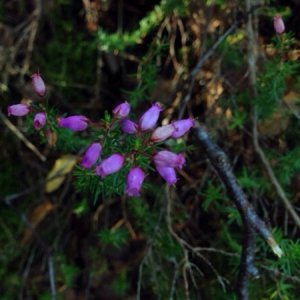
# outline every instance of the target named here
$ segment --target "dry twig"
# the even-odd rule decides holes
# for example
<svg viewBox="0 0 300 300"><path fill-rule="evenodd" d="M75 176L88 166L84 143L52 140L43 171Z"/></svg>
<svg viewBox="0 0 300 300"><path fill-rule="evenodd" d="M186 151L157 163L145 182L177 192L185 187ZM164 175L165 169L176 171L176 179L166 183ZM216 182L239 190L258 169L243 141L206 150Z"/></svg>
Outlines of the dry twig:
<svg viewBox="0 0 300 300"><path fill-rule="evenodd" d="M22 141L23 141L26 146L34 153L35 153L42 162L44 162L46 161L46 157L42 154L40 152L24 135L20 132L16 126L9 121L4 114L0 111L0 117L5 125Z"/></svg>
<svg viewBox="0 0 300 300"><path fill-rule="evenodd" d="M232 172L231 167L225 154L211 139L205 129L198 123L196 125L196 135L207 156L217 172L225 187L230 198L236 206L242 218L244 226L244 233L243 248L240 267L240 274L238 282L238 293L242 300L247 298L248 273L257 276L257 271L253 263L253 251L254 243L252 230L256 231L270 246L275 254L281 257L282 255L282 251L274 239L270 231L262 220L258 216L246 198L241 188L238 184Z"/></svg>

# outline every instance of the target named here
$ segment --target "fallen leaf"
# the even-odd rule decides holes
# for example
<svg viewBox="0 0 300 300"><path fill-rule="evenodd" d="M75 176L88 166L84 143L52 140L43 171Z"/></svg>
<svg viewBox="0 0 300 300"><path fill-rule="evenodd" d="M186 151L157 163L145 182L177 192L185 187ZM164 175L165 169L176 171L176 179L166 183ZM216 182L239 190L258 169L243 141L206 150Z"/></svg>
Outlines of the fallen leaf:
<svg viewBox="0 0 300 300"><path fill-rule="evenodd" d="M77 161L75 156L71 155L72 154L68 154L61 157L56 160L52 169L48 174L47 177L47 181L45 187L47 193L50 193L58 189L62 184L66 178L65 174L69 174L73 168Z"/></svg>
<svg viewBox="0 0 300 300"><path fill-rule="evenodd" d="M271 119L266 120L263 122L259 122L258 125L259 133L264 135L273 136L277 135L284 131L287 128L289 120L289 116L281 109L283 108L278 108L273 114Z"/></svg>
<svg viewBox="0 0 300 300"><path fill-rule="evenodd" d="M300 113L299 112L299 106L298 104L300 99L300 95L297 91L291 90L284 95L284 101L274 112L271 118L263 122L259 122L258 127L261 134L272 136L282 133L287 127L289 123L290 116L288 112L289 110L296 114Z"/></svg>
<svg viewBox="0 0 300 300"><path fill-rule="evenodd" d="M30 213L28 217L28 220L32 227L35 229L38 225L46 216L53 208L53 204L49 201L46 201L36 206ZM32 231L31 229L27 227L24 231L20 244L21 246L28 242L32 236Z"/></svg>
<svg viewBox="0 0 300 300"><path fill-rule="evenodd" d="M300 50L292 50L288 52L288 59L294 61L299 59L300 55Z"/></svg>

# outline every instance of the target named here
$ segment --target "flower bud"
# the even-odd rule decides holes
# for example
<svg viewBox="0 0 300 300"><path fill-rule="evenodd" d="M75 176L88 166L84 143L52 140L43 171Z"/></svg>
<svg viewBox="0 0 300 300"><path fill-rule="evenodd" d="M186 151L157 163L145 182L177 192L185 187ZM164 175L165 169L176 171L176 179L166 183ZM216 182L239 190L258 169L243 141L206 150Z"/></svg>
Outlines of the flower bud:
<svg viewBox="0 0 300 300"><path fill-rule="evenodd" d="M45 112L39 112L35 115L34 120L32 124L35 128L37 130L38 130L43 127L46 121L46 116Z"/></svg>
<svg viewBox="0 0 300 300"><path fill-rule="evenodd" d="M154 104L154 105L144 113L139 122L139 129L142 131L148 131L153 128L157 121L159 117L159 114L162 109L161 108L158 104Z"/></svg>
<svg viewBox="0 0 300 300"><path fill-rule="evenodd" d="M85 153L81 164L83 167L88 169L89 168L93 165L95 164L99 157L102 149L102 147L100 143L94 143L92 144L91 144Z"/></svg>
<svg viewBox="0 0 300 300"><path fill-rule="evenodd" d="M31 76L32 80L32 83L33 89L38 96L43 97L44 97L46 92L46 88L44 83L39 73L36 73Z"/></svg>
<svg viewBox="0 0 300 300"><path fill-rule="evenodd" d="M59 117L58 126L70 129L76 131L78 131L85 130L88 126L90 122L85 116L80 115L78 116L72 116L64 118L63 117Z"/></svg>
<svg viewBox="0 0 300 300"><path fill-rule="evenodd" d="M180 169L182 169L182 165L185 163L185 159L181 153L179 154L178 155L172 152L165 150L164 150L156 153L153 158L156 167L177 167Z"/></svg>
<svg viewBox="0 0 300 300"><path fill-rule="evenodd" d="M27 115L30 111L30 109L28 105L24 104L15 104L17 105L12 105L8 107L8 116L12 115L17 116L23 116Z"/></svg>
<svg viewBox="0 0 300 300"><path fill-rule="evenodd" d="M130 110L130 105L126 102L125 102L121 104L116 107L112 112L116 119L117 118L123 118L127 116L129 114Z"/></svg>
<svg viewBox="0 0 300 300"><path fill-rule="evenodd" d="M175 131L172 133L171 137L174 138L178 138L180 137L188 131L191 127L195 125L194 121L190 118L182 120L180 120L173 123L174 127L175 127Z"/></svg>
<svg viewBox="0 0 300 300"><path fill-rule="evenodd" d="M141 186L145 176L144 172L138 167L133 167L128 174L127 179L127 186L125 190L125 193L129 196L140 196L139 190L141 189Z"/></svg>
<svg viewBox="0 0 300 300"><path fill-rule="evenodd" d="M166 180L169 185L175 184L176 183L178 179L176 178L176 174L174 168L170 167L158 167L157 165L156 169L161 176L162 177Z"/></svg>
<svg viewBox="0 0 300 300"><path fill-rule="evenodd" d="M161 127L157 127L152 133L150 137L150 140L153 142L159 142L164 140L171 136L175 130L175 128L173 124L169 124Z"/></svg>
<svg viewBox="0 0 300 300"><path fill-rule="evenodd" d="M285 26L283 21L280 15L275 15L274 18L274 28L276 32L276 33L281 34L285 31Z"/></svg>
<svg viewBox="0 0 300 300"><path fill-rule="evenodd" d="M102 161L100 164L101 165L96 166L96 174L102 177L103 179L106 175L114 173L121 169L124 163L124 158L122 155L115 153L110 156Z"/></svg>
<svg viewBox="0 0 300 300"><path fill-rule="evenodd" d="M121 126L122 131L129 134L133 134L137 132L137 128L138 128L137 124L136 124L133 122L127 119L125 119L121 120L122 123L122 128Z"/></svg>

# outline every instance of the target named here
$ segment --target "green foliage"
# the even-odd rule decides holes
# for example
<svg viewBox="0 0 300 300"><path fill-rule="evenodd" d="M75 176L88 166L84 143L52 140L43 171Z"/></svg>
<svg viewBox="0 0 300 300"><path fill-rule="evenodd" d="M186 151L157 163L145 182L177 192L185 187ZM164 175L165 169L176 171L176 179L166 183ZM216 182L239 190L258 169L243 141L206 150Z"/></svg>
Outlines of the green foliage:
<svg viewBox="0 0 300 300"><path fill-rule="evenodd" d="M15 179L15 168L13 168L8 160L3 160L1 164L0 165L0 193L3 197L4 196L12 194L17 190L18 184Z"/></svg>
<svg viewBox="0 0 300 300"><path fill-rule="evenodd" d="M82 199L74 208L73 212L78 216L80 216L88 212L89 211L88 202L86 199Z"/></svg>
<svg viewBox="0 0 300 300"><path fill-rule="evenodd" d="M39 296L39 300L53 300L52 294L49 292L45 293L44 293L37 295ZM57 296L57 300L63 300L63 295L59 294Z"/></svg>
<svg viewBox="0 0 300 300"><path fill-rule="evenodd" d="M121 35L118 33L114 33L110 34L99 28L98 35L98 41L96 41L100 43L102 51L112 51L117 50L123 52L128 47L134 46L138 41L142 39L154 28L159 25L163 17L163 12L161 7L157 5L148 15L139 22L139 27L134 31L130 33L126 32Z"/></svg>
<svg viewBox="0 0 300 300"><path fill-rule="evenodd" d="M274 4L275 0L269 0L265 1L265 6L263 7L259 10L261 15L266 16L267 16L271 21L275 14L277 14L281 15L284 21L285 21L287 17L291 14L291 10L290 7L286 6L275 6ZM274 5L271 5L272 4Z"/></svg>
<svg viewBox="0 0 300 300"><path fill-rule="evenodd" d="M68 28L61 32L59 36L57 36L57 40L53 40L47 43L44 56L46 60L51 61L52 62L42 66L43 71L45 78L47 78L51 81L56 83L58 89L63 90L64 94L69 97L73 104L82 102L82 99L78 97L78 93L76 87L84 84L89 85L95 81L93 74L95 74L95 68L96 52L94 44L90 41L87 41L85 35L79 33L73 34ZM78 66L80 66L80 70L78 70ZM72 30L72 25L70 29Z"/></svg>
<svg viewBox="0 0 300 300"><path fill-rule="evenodd" d="M0 290L1 298L6 299L10 299L14 298L14 290L18 290L24 285L22 281L16 273L11 269L15 261L22 251L17 247L18 241L16 238L16 233L20 233L20 222L18 216L14 212L7 208L2 207L0 217L0 241L2 245L0 252L0 279L1 283Z"/></svg>
<svg viewBox="0 0 300 300"><path fill-rule="evenodd" d="M217 50L217 52L223 56L222 65L224 69L241 67L245 62L245 57L241 54L241 50L239 44L245 37L245 35L244 31L240 30L241 31L238 31L234 34L228 35L224 42L221 43Z"/></svg>
<svg viewBox="0 0 300 300"><path fill-rule="evenodd" d="M261 73L259 74L257 82L257 88L258 94L255 100L256 102L259 119L263 120L270 117L274 111L279 105L279 99L283 98L284 93L287 89L286 84L286 78L296 73L299 65L297 61L283 61L281 57L283 55L290 50L291 46L294 42L294 40L291 34L284 34L280 40L277 37L273 39L274 50L276 48L279 52L277 56L271 61L267 61L263 64Z"/></svg>
<svg viewBox="0 0 300 300"><path fill-rule="evenodd" d="M58 256L57 257L57 258L59 262L59 273L58 275L63 283L65 285L68 287L74 287L74 280L79 271L79 268L72 263L68 263L66 257L62 255Z"/></svg>
<svg viewBox="0 0 300 300"><path fill-rule="evenodd" d="M187 0L165 0L161 2L163 13L164 11L164 15L171 15L175 12L181 17L185 17L188 12L189 5L189 1Z"/></svg>
<svg viewBox="0 0 300 300"><path fill-rule="evenodd" d="M132 215L137 222L137 225L142 226L148 227L148 226L147 222L145 222L141 221L144 220L146 221L146 218L149 213L149 208L144 200L145 199L143 199L139 197L133 197L128 200L128 206ZM153 228L149 229L152 230Z"/></svg>
<svg viewBox="0 0 300 300"><path fill-rule="evenodd" d="M274 270L279 270L283 273L283 277L296 276L298 272L300 265L300 240L298 239L294 241L288 238L283 238L283 233L281 229L277 228L276 230L273 230L274 236L277 241L279 241L280 246L282 249L284 254L279 260L275 261L268 259L267 260ZM263 244L262 247L266 247Z"/></svg>
<svg viewBox="0 0 300 300"><path fill-rule="evenodd" d="M219 240L215 242L215 247L218 248L222 244L227 246L229 252L236 253L240 254L242 249L241 244L240 242L242 237L242 233L240 232L233 232L232 227L237 225L228 224L230 223L227 222L221 222L222 230L218 236ZM232 273L233 276L237 275L238 271L238 257L228 257L228 263L233 274ZM240 228L241 224L239 224Z"/></svg>
<svg viewBox="0 0 300 300"><path fill-rule="evenodd" d="M184 152L188 154L195 150L196 150L196 146L194 144L188 145L187 145L185 140L183 139L169 139L171 140L167 140L166 142L170 149L173 153L180 153ZM188 163L188 157L186 157Z"/></svg>
<svg viewBox="0 0 300 300"><path fill-rule="evenodd" d="M74 152L78 152L78 151L87 147L90 140L81 136L81 135L71 130L64 128L60 128L58 126L56 131L57 133L57 149L58 149L64 153Z"/></svg>
<svg viewBox="0 0 300 300"><path fill-rule="evenodd" d="M300 170L300 156L299 158L300 145L298 145L293 149L287 149L286 153L284 153L276 152L272 151L272 158L276 160L277 161L276 170L276 175L283 187L287 187L291 184L291 180L294 174L299 174Z"/></svg>
<svg viewBox="0 0 300 300"><path fill-rule="evenodd" d="M103 199L117 195L123 195L124 193L126 176L127 176L129 170L126 166L116 173L109 175L105 176L105 178L95 175L94 170L88 170L80 166L76 166L76 169L73 173L77 178L75 186L78 191L82 191L86 193L93 198L94 205L98 199L98 197L100 194L102 199Z"/></svg>
<svg viewBox="0 0 300 300"><path fill-rule="evenodd" d="M117 274L116 279L115 277L113 284L112 282L112 287L115 293L120 296L124 296L126 295L126 291L129 289L130 285L127 280L126 276L126 272L124 271L120 272L122 273Z"/></svg>
<svg viewBox="0 0 300 300"><path fill-rule="evenodd" d="M224 204L221 202L228 201L228 199L223 193L223 188L221 185L215 186L210 182L209 182L207 187L205 191L203 192L199 192L200 195L204 197L205 200L204 201L202 204L203 209L206 211L208 210L209 206L213 204L216 208L218 210L220 210L223 206Z"/></svg>
<svg viewBox="0 0 300 300"><path fill-rule="evenodd" d="M255 191L259 192L261 194L269 193L271 190L271 186L269 182L266 182L265 178L261 175L260 168L256 166L254 166L250 169L245 168L247 167L243 167L241 170L237 175L237 181L241 187L242 188L248 193L246 194L251 194Z"/></svg>
<svg viewBox="0 0 300 300"><path fill-rule="evenodd" d="M42 72L43 78L47 78L47 81L55 84L55 89L63 93L64 97L68 99L72 105L83 102L82 93L78 93L78 90L85 86L94 85L96 68L95 62L97 58L97 48L93 38L87 38L86 32L82 30L74 30L78 25L72 9L74 5L73 1L67 0L61 0L53 3L53 8L48 16L51 20L52 27L52 31L47 34L47 41L42 47L38 47L40 52L35 53L34 59L36 60L35 64Z"/></svg>
<svg viewBox="0 0 300 300"><path fill-rule="evenodd" d="M227 216L226 226L235 223L239 226L242 226L242 220L240 215L236 207L232 205L228 198L224 193L224 187L220 184L216 186L212 182L208 182L208 185L204 192L199 191L198 194L202 196L204 200L202 204L204 211L215 210L219 212L225 213ZM223 228L224 232L227 231Z"/></svg>
<svg viewBox="0 0 300 300"><path fill-rule="evenodd" d="M234 110L236 111L233 111L233 115L229 120L230 124L231 123L228 128L230 129L228 130L237 129L243 129L243 128L247 114L246 112L239 112L238 110Z"/></svg>
<svg viewBox="0 0 300 300"><path fill-rule="evenodd" d="M118 33L108 33L101 29L98 30L98 35L97 37L103 51L112 51L117 50L121 52L125 52L126 48L131 47L135 45L140 41L155 28L157 27L165 16L173 14L175 10L179 16L186 16L189 3L187 0L162 0L160 5L156 5L150 13L140 20L138 28L132 32L125 32L121 35Z"/></svg>
<svg viewBox="0 0 300 300"><path fill-rule="evenodd" d="M270 296L269 300L270 299L274 300L278 299L279 300L283 299L287 300L292 299L289 297L293 297L293 294L292 294L288 291L293 288L293 284L287 283L285 283L283 279L279 279L277 283L277 288L269 288L267 291L267 292Z"/></svg>
<svg viewBox="0 0 300 300"><path fill-rule="evenodd" d="M207 6L212 5L216 5L214 4L219 5L221 5L219 6L224 7L226 5L226 1L224 0L206 0L206 4Z"/></svg>
<svg viewBox="0 0 300 300"><path fill-rule="evenodd" d="M264 241L259 238L257 240L257 246L260 250L259 254L256 257L258 267L262 261L264 263L261 272L268 270L269 276L265 282L261 279L262 289L255 289L254 281L251 285L252 298L253 297L260 299L293 299L299 292L298 284L295 284L294 280L296 280L299 269L299 261L300 255L299 240L294 241L288 238L284 238L282 230L278 228L272 231L276 240L279 244L284 253L284 254L280 259L276 260L273 259L273 254L270 249L265 243Z"/></svg>
<svg viewBox="0 0 300 300"><path fill-rule="evenodd" d="M106 229L102 229L97 235L104 247L108 245L110 245L116 248L120 248L122 245L126 243L129 237L129 232L125 228L121 227L113 230Z"/></svg>
<svg viewBox="0 0 300 300"><path fill-rule="evenodd" d="M140 80L136 88L130 91L123 91L128 95L128 99L130 104L133 109L137 107L138 104L146 100L149 100L151 92L152 92L156 84L158 75L158 68L156 64L156 57L159 55L169 47L168 43L165 42L158 39L155 39L150 46L147 55L143 56L139 64L139 69L137 74L133 74L130 76L135 76Z"/></svg>

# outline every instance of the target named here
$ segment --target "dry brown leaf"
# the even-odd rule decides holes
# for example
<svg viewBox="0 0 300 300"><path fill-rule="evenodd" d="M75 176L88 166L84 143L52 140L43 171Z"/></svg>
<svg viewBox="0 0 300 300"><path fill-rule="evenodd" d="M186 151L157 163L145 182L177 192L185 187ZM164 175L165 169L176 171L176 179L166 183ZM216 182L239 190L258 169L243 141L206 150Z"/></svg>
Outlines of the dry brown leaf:
<svg viewBox="0 0 300 300"><path fill-rule="evenodd" d="M265 52L266 56L270 57L271 58L275 56L281 55L281 53L279 49L274 48L274 46L272 45L262 45L262 48ZM286 56L287 60L294 61L299 59L300 55L300 50L294 49L296 50L291 50L286 52Z"/></svg>
<svg viewBox="0 0 300 300"><path fill-rule="evenodd" d="M299 113L300 109L299 103L300 101L300 96L299 92L298 92L294 90L290 90L284 97L284 101L287 102L288 105L290 109L294 110L294 111Z"/></svg>
<svg viewBox="0 0 300 300"><path fill-rule="evenodd" d="M39 224L53 208L53 204L49 201L46 201L36 206L30 213L28 217L28 220L34 229L39 225ZM19 245L23 245L29 241L32 236L32 231L27 227L24 231L22 238Z"/></svg>
<svg viewBox="0 0 300 300"><path fill-rule="evenodd" d="M273 57L278 54L278 50L271 45L262 45L263 50L264 50L266 55L269 57Z"/></svg>
<svg viewBox="0 0 300 300"><path fill-rule="evenodd" d="M289 121L290 116L287 113L287 108L291 110L295 113L299 113L299 107L298 103L300 99L300 96L298 92L293 90L290 90L284 97L284 101L287 105L281 104L275 111L272 116L272 118L263 122L258 124L259 132L262 134L270 135L271 136L276 135L282 132L287 128Z"/></svg>
<svg viewBox="0 0 300 300"><path fill-rule="evenodd" d="M50 130L51 129L46 129L45 135L47 139L48 143L49 146L52 147L56 147L57 135L57 133Z"/></svg>
<svg viewBox="0 0 300 300"><path fill-rule="evenodd" d="M258 123L258 127L260 134L262 134L272 136L276 135L282 132L287 128L289 120L289 116L283 112L282 113L282 108L278 108L273 114L271 119L267 120L262 123Z"/></svg>
<svg viewBox="0 0 300 300"><path fill-rule="evenodd" d="M47 177L47 181L45 187L47 193L51 193L59 188L66 178L66 176L62 176L62 175L70 173L76 163L76 157L70 154L68 154L61 157L56 160L52 169L48 174Z"/></svg>
<svg viewBox="0 0 300 300"><path fill-rule="evenodd" d="M292 50L288 52L288 59L294 61L299 59L300 55L300 50Z"/></svg>

